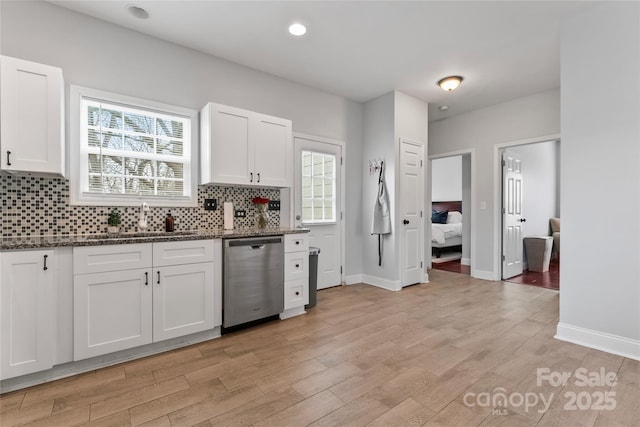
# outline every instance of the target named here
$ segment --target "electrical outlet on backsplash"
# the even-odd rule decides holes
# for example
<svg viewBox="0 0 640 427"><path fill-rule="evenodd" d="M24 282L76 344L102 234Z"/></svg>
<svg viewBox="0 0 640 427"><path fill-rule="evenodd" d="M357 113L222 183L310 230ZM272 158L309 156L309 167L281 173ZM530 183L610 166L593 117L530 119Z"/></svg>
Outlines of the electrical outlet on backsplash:
<svg viewBox="0 0 640 427"><path fill-rule="evenodd" d="M2 237L11 237L49 235L98 234L106 232L108 215L113 206L73 206L69 204L69 181L62 178L54 178L2 175L0 179L0 188L2 196L0 211L2 222ZM198 189L198 203L196 207L151 207L147 217L148 231L164 231L166 214L170 209L175 221L175 231L188 230L213 231L223 227L223 209L211 210L204 210L204 199L217 199L220 204L225 201L233 202L234 208L247 210L246 218L235 218L235 228L253 228L255 208L250 199L257 196L280 200L280 190L273 188L264 188L200 185ZM128 207L118 207L122 219L120 230L124 232L136 232L140 208L135 206ZM271 212L268 226L277 228L280 224L280 215Z"/></svg>

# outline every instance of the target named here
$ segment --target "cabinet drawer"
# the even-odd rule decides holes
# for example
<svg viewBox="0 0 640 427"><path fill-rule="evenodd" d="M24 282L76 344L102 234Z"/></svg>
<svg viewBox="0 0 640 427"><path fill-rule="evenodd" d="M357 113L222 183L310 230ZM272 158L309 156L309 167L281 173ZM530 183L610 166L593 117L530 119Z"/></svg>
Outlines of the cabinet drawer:
<svg viewBox="0 0 640 427"><path fill-rule="evenodd" d="M306 301L305 290L305 281L302 279L298 280L285 281L284 287L285 285L284 306L285 310L296 307L304 306Z"/></svg>
<svg viewBox="0 0 640 427"><path fill-rule="evenodd" d="M309 246L309 238L308 233L296 233L294 234L288 234L284 235L285 249L285 253L290 252L303 251L308 252Z"/></svg>
<svg viewBox="0 0 640 427"><path fill-rule="evenodd" d="M74 275L103 272L128 270L142 268L149 268L152 264L152 248L150 243L140 243L136 244L112 245L78 247L73 249L73 267Z"/></svg>
<svg viewBox="0 0 640 427"><path fill-rule="evenodd" d="M214 244L213 240L188 240L190 241L160 242L153 244L153 261L154 267L170 266L206 262L213 262L214 258Z"/></svg>
<svg viewBox="0 0 640 427"><path fill-rule="evenodd" d="M308 275L308 251L298 252L285 253L284 258L284 262L285 274L284 272L285 281L297 279L305 279Z"/></svg>

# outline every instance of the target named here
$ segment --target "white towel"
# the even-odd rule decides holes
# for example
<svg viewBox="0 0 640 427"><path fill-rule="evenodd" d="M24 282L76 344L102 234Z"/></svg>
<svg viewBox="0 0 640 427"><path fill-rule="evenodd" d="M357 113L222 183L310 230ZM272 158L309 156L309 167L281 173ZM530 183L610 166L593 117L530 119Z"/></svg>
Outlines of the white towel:
<svg viewBox="0 0 640 427"><path fill-rule="evenodd" d="M391 223L389 201L384 181L384 162L381 166L378 185L378 191L374 206L371 234L391 234Z"/></svg>

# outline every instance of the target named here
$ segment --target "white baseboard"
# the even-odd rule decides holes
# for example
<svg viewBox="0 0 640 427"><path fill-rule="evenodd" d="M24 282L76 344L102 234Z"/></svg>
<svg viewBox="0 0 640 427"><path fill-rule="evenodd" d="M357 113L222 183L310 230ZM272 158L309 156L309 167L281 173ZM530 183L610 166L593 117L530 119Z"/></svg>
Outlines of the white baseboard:
<svg viewBox="0 0 640 427"><path fill-rule="evenodd" d="M146 345L78 361L57 365L50 369L0 381L0 392L4 393L87 372L124 362L149 356L221 337L221 330L219 326L210 330Z"/></svg>
<svg viewBox="0 0 640 427"><path fill-rule="evenodd" d="M494 277L494 273L491 271L486 271L475 269L474 268L471 272L471 276L475 278L482 279L482 280L495 281Z"/></svg>
<svg viewBox="0 0 640 427"><path fill-rule="evenodd" d="M463 258L465 257L461 258L461 264L463 265L470 266L471 264L471 259L469 258Z"/></svg>
<svg viewBox="0 0 640 427"><path fill-rule="evenodd" d="M367 275L362 275L362 282L367 284L385 289L392 291L398 291L402 288L399 281L393 281L373 276Z"/></svg>
<svg viewBox="0 0 640 427"><path fill-rule="evenodd" d="M603 351L636 360L640 360L640 341L607 333L566 324L562 323L558 323L555 338L560 340Z"/></svg>
<svg viewBox="0 0 640 427"><path fill-rule="evenodd" d="M344 279L346 285L350 285L354 284L363 283L364 279L362 274L357 274L353 275L345 276Z"/></svg>
<svg viewBox="0 0 640 427"><path fill-rule="evenodd" d="M281 313L279 315L280 320L284 320L292 317L304 314L306 314L306 311L304 310L304 306L298 306L300 307L296 307L289 309L285 310Z"/></svg>

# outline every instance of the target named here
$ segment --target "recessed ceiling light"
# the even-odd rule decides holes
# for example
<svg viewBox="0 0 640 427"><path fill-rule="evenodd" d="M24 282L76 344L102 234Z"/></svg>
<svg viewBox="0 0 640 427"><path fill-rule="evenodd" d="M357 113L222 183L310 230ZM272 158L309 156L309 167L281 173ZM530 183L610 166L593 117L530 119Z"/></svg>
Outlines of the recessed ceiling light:
<svg viewBox="0 0 640 427"><path fill-rule="evenodd" d="M439 110L442 111L446 111L450 108L448 106L444 105L440 106L439 105Z"/></svg>
<svg viewBox="0 0 640 427"><path fill-rule="evenodd" d="M448 76L438 81L438 85L444 90L449 92L455 90L461 83L463 81L463 77L459 76Z"/></svg>
<svg viewBox="0 0 640 427"><path fill-rule="evenodd" d="M128 5L127 8L130 14L137 18L142 19L147 19L149 16L149 14L145 9L135 5Z"/></svg>
<svg viewBox="0 0 640 427"><path fill-rule="evenodd" d="M304 35L307 31L307 28L302 24L298 23L295 23L289 26L289 33L295 36L300 36Z"/></svg>

